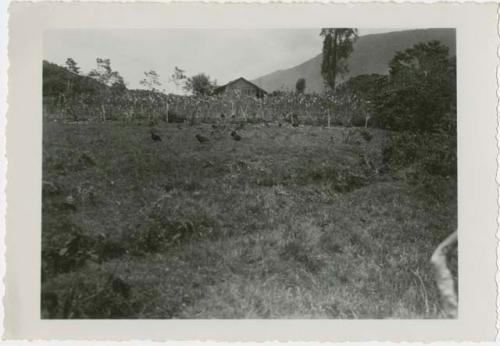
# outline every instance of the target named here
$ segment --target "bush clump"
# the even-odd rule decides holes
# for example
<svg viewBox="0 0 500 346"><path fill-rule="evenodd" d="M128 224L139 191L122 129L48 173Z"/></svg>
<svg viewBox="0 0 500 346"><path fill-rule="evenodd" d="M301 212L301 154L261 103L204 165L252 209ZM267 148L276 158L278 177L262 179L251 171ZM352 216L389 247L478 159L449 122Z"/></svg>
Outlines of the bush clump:
<svg viewBox="0 0 500 346"><path fill-rule="evenodd" d="M159 252L171 246L190 240L216 236L217 225L215 221L203 214L185 215L172 216L161 208L152 211L145 221L137 226L135 230L131 232L126 241L132 254L139 255Z"/></svg>
<svg viewBox="0 0 500 346"><path fill-rule="evenodd" d="M127 318L136 317L136 313L139 309L140 301L135 299L133 291L130 284L125 280L113 274L100 271L89 271L74 272L58 276L49 283L42 286L41 304L42 318L49 319L82 319L89 318L94 319Z"/></svg>
<svg viewBox="0 0 500 346"><path fill-rule="evenodd" d="M369 178L360 172L325 165L310 169L309 169L302 175L297 178L297 183L302 184L315 184L322 181L330 184L333 189L334 190L341 193L347 193L355 190L367 185L369 182Z"/></svg>
<svg viewBox="0 0 500 346"><path fill-rule="evenodd" d="M182 123L186 121L186 117L173 110L169 110L168 113L168 123Z"/></svg>
<svg viewBox="0 0 500 346"><path fill-rule="evenodd" d="M450 135L443 133L423 133L403 132L401 133L394 133L389 136L383 150L383 162L394 171L407 167L411 165L415 165L416 170L423 174L443 177L456 178L457 161L456 154L456 136Z"/></svg>

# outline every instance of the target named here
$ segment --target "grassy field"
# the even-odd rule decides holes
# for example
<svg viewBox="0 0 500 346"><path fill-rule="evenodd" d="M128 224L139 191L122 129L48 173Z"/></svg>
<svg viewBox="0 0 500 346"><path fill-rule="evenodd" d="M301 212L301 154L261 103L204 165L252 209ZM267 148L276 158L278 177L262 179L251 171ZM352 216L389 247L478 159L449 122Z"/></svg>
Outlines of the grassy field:
<svg viewBox="0 0 500 346"><path fill-rule="evenodd" d="M69 124L46 122L44 126L43 165L43 230L42 315L46 318L439 318L439 301L428 260L437 244L456 228L456 199L455 182L441 184L441 193L433 194L409 183L404 172L389 172L383 168L382 151L385 133L379 130L355 131L344 128L296 127L247 123L240 131L241 141L232 140L228 129L214 128L207 124L190 127L182 124L158 125L163 141L151 141L148 126L117 123L93 124ZM210 138L208 143L198 143L196 133Z"/></svg>

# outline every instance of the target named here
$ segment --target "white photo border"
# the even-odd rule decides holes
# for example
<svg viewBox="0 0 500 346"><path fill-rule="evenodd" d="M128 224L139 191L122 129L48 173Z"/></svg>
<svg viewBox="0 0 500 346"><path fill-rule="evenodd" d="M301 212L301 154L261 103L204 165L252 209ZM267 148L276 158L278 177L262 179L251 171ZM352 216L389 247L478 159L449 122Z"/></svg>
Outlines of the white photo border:
<svg viewBox="0 0 500 346"><path fill-rule="evenodd" d="M432 341L439 340L462 341L494 341L496 336L497 221L498 213L496 176L497 172L497 86L496 71L498 62L497 4L450 3L287 4L274 3L266 4L148 3L60 2L18 2L10 6L7 136L8 169L7 174L6 257L5 337L11 339L159 340L282 341ZM437 27L456 28L457 41L458 165L458 202L460 294L459 318L455 320L144 320L40 320L41 194L42 134L42 99L41 84L43 32L51 29L70 28L307 28L324 26L378 28L432 28Z"/></svg>

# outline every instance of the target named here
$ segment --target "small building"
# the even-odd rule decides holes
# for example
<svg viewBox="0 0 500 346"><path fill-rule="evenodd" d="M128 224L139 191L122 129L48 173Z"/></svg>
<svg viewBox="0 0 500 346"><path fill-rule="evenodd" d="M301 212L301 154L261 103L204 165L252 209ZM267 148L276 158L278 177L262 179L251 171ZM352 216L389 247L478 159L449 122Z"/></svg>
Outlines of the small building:
<svg viewBox="0 0 500 346"><path fill-rule="evenodd" d="M263 89L249 81L241 77L228 83L215 89L214 92L216 94L225 94L238 93L241 95L249 96L253 96L259 98L264 97L268 93Z"/></svg>

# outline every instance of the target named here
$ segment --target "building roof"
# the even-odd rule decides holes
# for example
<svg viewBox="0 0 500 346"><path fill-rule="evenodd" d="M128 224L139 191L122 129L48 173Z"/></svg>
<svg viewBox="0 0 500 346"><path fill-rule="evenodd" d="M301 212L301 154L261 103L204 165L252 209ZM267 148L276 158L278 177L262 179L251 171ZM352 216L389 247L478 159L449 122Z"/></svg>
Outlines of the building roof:
<svg viewBox="0 0 500 346"><path fill-rule="evenodd" d="M247 83L252 85L253 86L257 89L261 91L263 94L267 94L267 91L266 91L260 87L253 83L249 81L242 77L240 77L236 79L232 81L231 81L224 85L216 88L215 91L215 93L225 92L224 91L226 87L239 81L242 80Z"/></svg>

